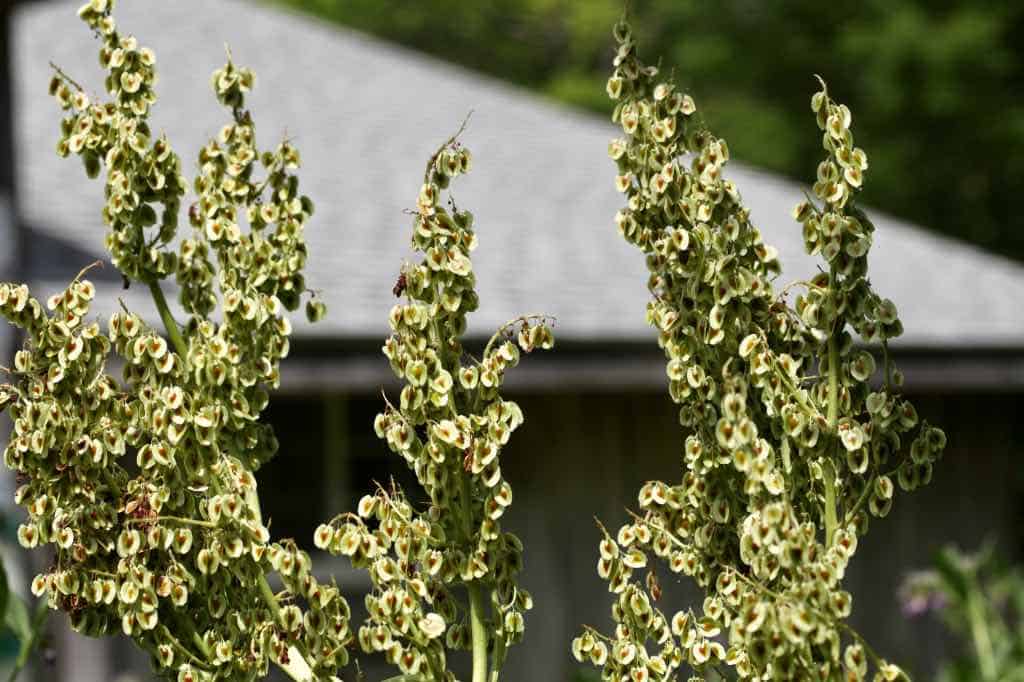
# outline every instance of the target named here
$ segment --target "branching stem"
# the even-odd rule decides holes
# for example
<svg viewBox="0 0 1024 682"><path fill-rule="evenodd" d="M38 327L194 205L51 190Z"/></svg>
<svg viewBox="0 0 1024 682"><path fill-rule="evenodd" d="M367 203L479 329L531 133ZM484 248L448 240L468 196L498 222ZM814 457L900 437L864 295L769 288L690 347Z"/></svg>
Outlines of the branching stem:
<svg viewBox="0 0 1024 682"><path fill-rule="evenodd" d="M505 637L502 635L496 639L495 647L495 651L492 657L491 667L492 668L488 682L499 682L499 676L502 664L503 664L506 650Z"/></svg>
<svg viewBox="0 0 1024 682"><path fill-rule="evenodd" d="M280 608L276 597L265 576L261 575L258 582L258 585L261 597L271 611L276 621Z"/></svg>
<svg viewBox="0 0 1024 682"><path fill-rule="evenodd" d="M487 643L488 635L484 620L484 607L479 582L474 579L466 582L470 612L470 627L472 646L472 659L473 663L472 682L487 682L488 668ZM462 496L461 514L467 542L472 538L471 493L470 484L468 478L462 476L461 487ZM492 673L492 680L495 679Z"/></svg>
<svg viewBox="0 0 1024 682"><path fill-rule="evenodd" d="M177 623L191 638L193 642L206 660L210 659L211 653L208 646L196 629L195 625L190 616L182 611L175 610L174 615Z"/></svg>
<svg viewBox="0 0 1024 682"><path fill-rule="evenodd" d="M482 358L486 358L490 353L495 343L505 336L508 331L517 324L527 324L532 321L542 323L555 320L553 316L539 313L531 313L533 314L522 315L511 320L503 324L492 336L485 347Z"/></svg>
<svg viewBox="0 0 1024 682"><path fill-rule="evenodd" d="M84 92L84 88L68 75L57 65L52 60L49 64L59 78L63 80L80 92Z"/></svg>
<svg viewBox="0 0 1024 682"><path fill-rule="evenodd" d="M172 516L149 516L151 517L130 518L125 521L130 525L138 524L145 525L162 522L175 523L198 526L208 528L216 528L216 524L210 521Z"/></svg>
<svg viewBox="0 0 1024 682"><path fill-rule="evenodd" d="M150 280L148 284L151 294L167 333L175 349L182 361L187 363L188 353L188 348L171 313L166 299L161 289L157 280Z"/></svg>
<svg viewBox="0 0 1024 682"><path fill-rule="evenodd" d="M470 611L470 618L472 642L472 655L473 665L472 682L487 682L488 663L487 656L487 633L483 613L484 607L479 585L477 581L467 583ZM497 680L497 671L493 671L491 680Z"/></svg>
<svg viewBox="0 0 1024 682"><path fill-rule="evenodd" d="M430 158L427 163L424 175L424 184L429 183L431 171L439 156L446 148L455 143L460 135L464 132L473 113L471 109L465 117L457 131L440 146Z"/></svg>
<svg viewBox="0 0 1024 682"><path fill-rule="evenodd" d="M842 329L841 319L834 324L828 339L828 395L827 418L830 432L838 443L839 373L839 360L838 335ZM834 465L832 460L826 460L823 472L825 495L825 543L827 548L831 546L838 525L836 507L835 474ZM834 267L830 274L830 290L834 297L836 289L836 273Z"/></svg>
<svg viewBox="0 0 1024 682"><path fill-rule="evenodd" d="M183 362L187 362L188 348L171 313L166 299L157 280L150 280L148 284L153 299L172 344ZM313 679L311 668L301 653L296 650L290 652L292 663L279 666L287 675L298 682L307 682ZM258 580L259 594L277 621L280 609L278 601L265 576L261 574ZM193 628L192 632L194 641L208 657L209 653L203 641ZM247 494L247 502L254 507L254 511L259 515L258 497ZM183 519L173 519L180 522L203 526L209 522Z"/></svg>

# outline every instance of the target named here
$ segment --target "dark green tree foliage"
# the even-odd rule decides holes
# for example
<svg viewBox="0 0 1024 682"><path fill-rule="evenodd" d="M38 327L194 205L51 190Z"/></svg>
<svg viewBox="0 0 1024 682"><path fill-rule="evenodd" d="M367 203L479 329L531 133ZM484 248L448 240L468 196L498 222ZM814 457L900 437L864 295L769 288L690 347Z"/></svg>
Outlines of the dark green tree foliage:
<svg viewBox="0 0 1024 682"><path fill-rule="evenodd" d="M735 148L744 150L744 160L795 177L817 162L818 142L802 133L802 121L791 113L805 106L806 74L819 73L828 81L842 82L849 106L858 113L858 134L872 149L872 183L864 202L940 231L1024 260L1024 220L1012 210L1012 200L1022 189L1024 170L1024 42L1016 38L1024 27L1024 3L976 3L923 0L873 0L830 8L805 0L782 3L727 2L702 3L691 0L635 0L629 4L633 25L653 54L681 67L680 84L696 87L706 113ZM606 28L622 14L622 0L485 0L469 3L452 0L278 0L284 3L542 91L560 100L610 114L612 108L601 93L607 54Z"/></svg>

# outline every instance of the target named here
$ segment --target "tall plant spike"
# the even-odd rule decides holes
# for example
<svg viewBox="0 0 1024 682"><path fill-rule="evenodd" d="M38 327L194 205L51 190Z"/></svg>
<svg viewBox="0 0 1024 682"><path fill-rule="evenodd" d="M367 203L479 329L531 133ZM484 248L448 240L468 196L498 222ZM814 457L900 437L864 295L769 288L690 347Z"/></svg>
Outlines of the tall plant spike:
<svg viewBox="0 0 1024 682"><path fill-rule="evenodd" d="M638 59L629 25L623 22L614 31L618 49L606 91L617 103L613 116L625 135L608 145L627 204L615 217L620 234L645 255L652 297L646 314L666 355L670 397L680 406L679 421L687 431L681 484L648 481L639 492L640 514L613 535L604 531L597 570L616 597L611 610L616 627L609 637L588 626L571 644L576 659L602 667L604 680L669 680L685 663L702 677L730 666L741 679L861 680L873 665L876 680L904 679L906 673L878 656L847 623L853 597L841 588L845 570L873 516L884 517L893 505L894 478L905 491L927 483L946 442L942 430L920 422L912 405L899 396L900 374L890 366L887 341L903 332L894 303L875 294L867 278L867 257L874 227L855 202L868 166L864 152L853 145L850 111L830 98L824 86L811 100L827 155L818 168L814 195L795 209L808 252L822 255L825 270L803 283L792 307L773 286L780 269L776 250L763 242L734 184L724 177L730 149L705 127L691 98ZM655 559L663 559L671 571L692 577L706 594L701 608L666 612L660 606ZM875 356L855 345L854 332L863 343L880 344L884 367L880 388L873 388Z"/></svg>
<svg viewBox="0 0 1024 682"><path fill-rule="evenodd" d="M455 177L470 170L471 154L451 137L429 160L416 205L411 246L424 255L420 264L403 266L394 293L406 299L392 309L389 319L393 332L382 349L396 375L405 382L398 406L390 404L374 421L375 431L415 474L430 502L422 511L393 483L361 498L357 513L345 514L316 529L316 546L351 558L353 566L368 570L374 587L366 602L370 620L359 629L358 640L364 652L382 652L408 679L455 680L448 666L447 649L471 649L473 682L497 682L509 646L521 639L524 628L523 612L532 608L532 596L517 583L523 548L518 537L501 529L501 518L512 501L512 488L502 475L500 452L524 417L517 403L502 399L499 392L506 370L519 362L520 353L553 346L553 338L544 316L524 316L507 324L492 337L479 361L466 353L459 339L465 331L467 314L479 306L470 254L477 244L471 212L442 205L441 193ZM467 604L459 603L464 588Z"/></svg>
<svg viewBox="0 0 1024 682"><path fill-rule="evenodd" d="M300 304L306 251L302 230L313 209L291 171L298 166L298 152L286 141L270 152L258 153L244 94L253 86L253 73L229 63L212 78L215 95L232 113L232 119L200 153L194 187L199 199L188 212L196 232L172 250L185 183L179 159L164 136L153 136L148 118L155 96L155 55L115 27L112 0L91 0L78 15L99 36L109 102L96 101L58 69L49 89L67 115L62 121L58 154L80 156L91 178L106 168L103 216L111 259L127 281L148 287L170 343L132 311L113 314L106 333L87 319L96 288L81 276L42 306L23 285L0 284L0 313L27 332L24 350L18 351L11 383L0 388L0 400L15 424L3 458L18 474L17 500L29 513L17 536L23 546L51 545L55 564L34 579L31 591L69 614L74 629L96 637L120 630L151 656L156 669L179 680L249 680L265 676L272 661L298 680L332 671L347 660L349 608L334 586L319 585L310 573L310 558L291 543L273 543L261 517L253 472L278 450L272 429L258 420L272 390L279 385L279 361L288 354L291 326L287 313ZM179 328L169 309L159 283L174 274L189 321ZM105 373L111 351L125 360L123 382ZM276 595L266 579L276 571L285 589ZM322 302L312 300L307 312L315 319L323 314ZM211 316L218 304L223 312L219 321Z"/></svg>

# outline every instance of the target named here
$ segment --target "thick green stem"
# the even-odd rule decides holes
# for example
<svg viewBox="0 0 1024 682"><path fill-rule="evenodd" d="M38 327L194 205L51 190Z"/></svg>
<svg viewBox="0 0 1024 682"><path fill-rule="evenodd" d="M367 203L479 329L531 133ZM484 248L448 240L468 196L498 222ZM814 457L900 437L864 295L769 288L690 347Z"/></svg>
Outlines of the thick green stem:
<svg viewBox="0 0 1024 682"><path fill-rule="evenodd" d="M824 503L825 523L826 547L830 547L832 543L838 526L836 507L835 472L831 461L826 461L822 474L824 479L825 499Z"/></svg>
<svg viewBox="0 0 1024 682"><path fill-rule="evenodd" d="M188 634L192 641L203 656L207 662L211 657L211 652L207 644L197 630L193 621L189 615L180 611L174 611L174 615L177 625Z"/></svg>
<svg viewBox="0 0 1024 682"><path fill-rule="evenodd" d="M478 581L468 581L466 585L470 609L470 627L472 646L472 657L473 663L472 682L487 682L488 668L488 658L487 653L488 635L485 623L484 606ZM461 483L461 514L467 545L472 539L471 491L470 483L467 477L463 475Z"/></svg>
<svg viewBox="0 0 1024 682"><path fill-rule="evenodd" d="M159 281L153 280L148 283L148 285L152 296L168 335L175 350L181 358L182 362L187 362L188 354L188 348L171 313L166 299L159 285Z"/></svg>
<svg viewBox="0 0 1024 682"><path fill-rule="evenodd" d="M828 395L827 418L830 431L838 443L839 371L838 335L842 329L842 320L837 320L828 339ZM833 462L829 459L823 469L825 496L825 520L826 548L831 546L838 525L836 508L835 473ZM835 296L836 284L836 276L834 269L830 275L830 284L831 294Z"/></svg>
<svg viewBox="0 0 1024 682"><path fill-rule="evenodd" d="M472 644L472 655L473 663L472 682L487 682L488 661L487 656L487 641L488 637L484 621L484 606L478 582L469 582L467 586L470 608L470 617ZM492 679L496 679L496 670Z"/></svg>
<svg viewBox="0 0 1024 682"><path fill-rule="evenodd" d="M280 608L276 597L265 576L261 575L258 581L258 585L261 596L276 620L278 618L279 608Z"/></svg>
<svg viewBox="0 0 1024 682"><path fill-rule="evenodd" d="M499 682L500 671L504 661L506 651L505 634L499 631L499 635L496 639L495 650L492 657L491 666L492 668L488 682Z"/></svg>
<svg viewBox="0 0 1024 682"><path fill-rule="evenodd" d="M837 341L835 331L828 341L828 408L827 417L830 429L834 432L837 426L838 420L838 407L839 357Z"/></svg>

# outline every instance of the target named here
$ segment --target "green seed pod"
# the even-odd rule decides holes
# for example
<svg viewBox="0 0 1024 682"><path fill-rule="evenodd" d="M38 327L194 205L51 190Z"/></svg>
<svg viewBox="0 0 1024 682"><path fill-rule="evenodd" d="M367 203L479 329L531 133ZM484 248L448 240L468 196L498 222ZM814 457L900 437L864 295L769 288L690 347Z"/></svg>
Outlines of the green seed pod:
<svg viewBox="0 0 1024 682"><path fill-rule="evenodd" d="M323 301L314 299L307 302L306 307L306 316L308 321L312 323L320 321L326 314L326 305Z"/></svg>

